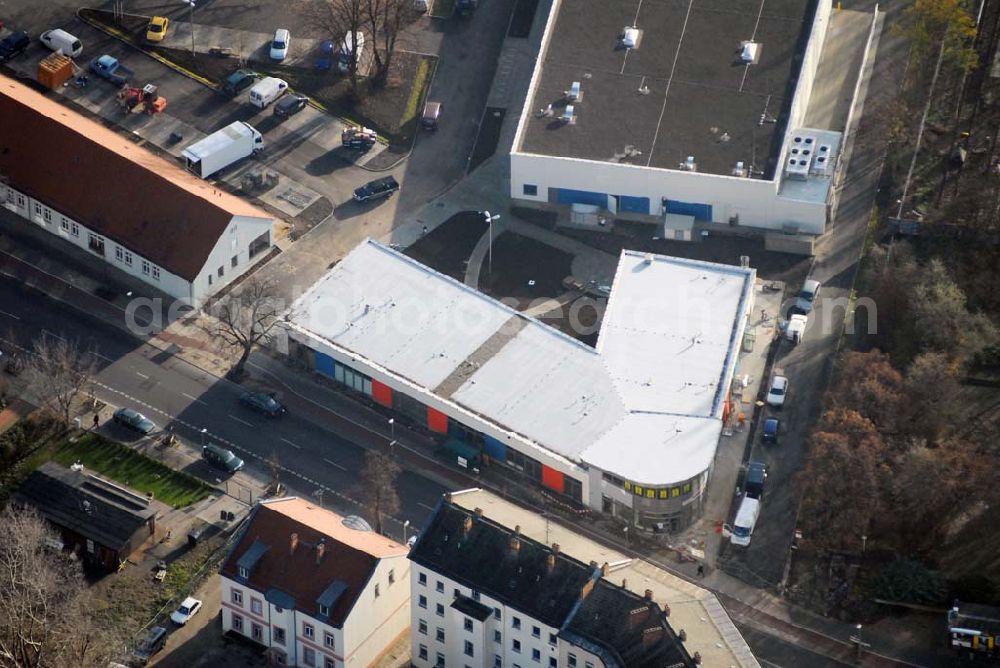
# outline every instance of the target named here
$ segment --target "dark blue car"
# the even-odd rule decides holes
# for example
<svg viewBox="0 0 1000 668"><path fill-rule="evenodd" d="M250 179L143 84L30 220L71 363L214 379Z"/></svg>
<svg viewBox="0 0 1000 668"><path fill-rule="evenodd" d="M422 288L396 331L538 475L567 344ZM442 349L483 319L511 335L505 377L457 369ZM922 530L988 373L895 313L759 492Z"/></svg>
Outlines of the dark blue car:
<svg viewBox="0 0 1000 668"><path fill-rule="evenodd" d="M320 43L315 63L315 70L329 70L332 66L334 55L334 44L332 40L327 40Z"/></svg>
<svg viewBox="0 0 1000 668"><path fill-rule="evenodd" d="M766 418L763 424L761 440L764 442L768 442L777 443L780 426L780 422L778 418Z"/></svg>

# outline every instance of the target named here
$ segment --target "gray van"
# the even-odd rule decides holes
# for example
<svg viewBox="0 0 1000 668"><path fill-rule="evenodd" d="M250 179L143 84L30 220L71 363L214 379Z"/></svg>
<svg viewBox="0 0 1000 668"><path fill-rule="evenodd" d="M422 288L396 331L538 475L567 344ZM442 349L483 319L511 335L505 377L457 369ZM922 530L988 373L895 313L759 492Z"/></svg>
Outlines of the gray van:
<svg viewBox="0 0 1000 668"><path fill-rule="evenodd" d="M163 627L157 626L151 628L143 639L133 652L132 659L132 663L139 666L145 666L154 655L163 649L167 638L167 629Z"/></svg>

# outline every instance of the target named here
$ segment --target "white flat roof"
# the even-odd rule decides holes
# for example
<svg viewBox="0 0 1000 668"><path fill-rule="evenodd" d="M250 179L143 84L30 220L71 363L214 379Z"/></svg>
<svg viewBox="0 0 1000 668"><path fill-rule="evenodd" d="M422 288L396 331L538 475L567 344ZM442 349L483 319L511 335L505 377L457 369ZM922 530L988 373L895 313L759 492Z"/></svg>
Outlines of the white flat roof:
<svg viewBox="0 0 1000 668"><path fill-rule="evenodd" d="M597 350L380 244L367 239L295 302L285 321L291 335L304 334L310 346L320 342L365 360L368 366L407 381L444 402L473 413L500 429L577 463L586 462L636 482L661 486L688 480L710 467L718 442L725 382L734 365L755 276L755 270L625 251L622 255L598 342Z"/></svg>

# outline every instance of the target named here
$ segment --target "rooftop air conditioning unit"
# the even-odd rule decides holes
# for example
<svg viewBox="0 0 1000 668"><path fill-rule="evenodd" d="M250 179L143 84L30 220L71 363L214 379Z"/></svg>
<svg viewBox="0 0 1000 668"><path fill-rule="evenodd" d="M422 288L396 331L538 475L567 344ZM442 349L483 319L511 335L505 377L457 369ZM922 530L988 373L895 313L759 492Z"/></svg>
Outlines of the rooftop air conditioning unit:
<svg viewBox="0 0 1000 668"><path fill-rule="evenodd" d="M680 168L685 171L690 171L694 172L697 171L697 166L694 156L687 156L686 160L680 164Z"/></svg>
<svg viewBox="0 0 1000 668"><path fill-rule="evenodd" d="M745 163L742 161L737 161L731 175L738 177L743 177L747 176L747 171L745 168Z"/></svg>
<svg viewBox="0 0 1000 668"><path fill-rule="evenodd" d="M750 40L741 42L741 51L740 58L743 63L748 65L757 63L760 50L760 43L749 41Z"/></svg>
<svg viewBox="0 0 1000 668"><path fill-rule="evenodd" d="M636 47L639 40L640 34L639 29L634 26L626 26L623 30L622 43L625 48L631 49Z"/></svg>
<svg viewBox="0 0 1000 668"><path fill-rule="evenodd" d="M809 172L809 163L810 161L797 155L790 155L786 163L785 173L788 178L798 180L807 180Z"/></svg>
<svg viewBox="0 0 1000 668"><path fill-rule="evenodd" d="M816 149L811 166L811 170L815 173L820 174L828 174L834 163L834 157L831 146L827 144L822 144Z"/></svg>
<svg viewBox="0 0 1000 668"><path fill-rule="evenodd" d="M567 124L575 124L576 120L575 111L574 105L567 105L565 109L561 118L562 121Z"/></svg>
<svg viewBox="0 0 1000 668"><path fill-rule="evenodd" d="M578 102L581 98L581 85L579 81L574 81L568 90L564 91L564 95L568 100L572 102Z"/></svg>

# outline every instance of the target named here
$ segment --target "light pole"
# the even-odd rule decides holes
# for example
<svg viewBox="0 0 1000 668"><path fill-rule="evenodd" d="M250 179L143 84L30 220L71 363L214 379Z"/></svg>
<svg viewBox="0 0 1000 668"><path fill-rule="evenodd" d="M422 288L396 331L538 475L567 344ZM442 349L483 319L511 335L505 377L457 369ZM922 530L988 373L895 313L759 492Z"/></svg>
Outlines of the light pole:
<svg viewBox="0 0 1000 668"><path fill-rule="evenodd" d="M191 45L192 57L196 56L195 55L195 35L194 31L193 10L196 4L195 0L186 0L189 5L189 18L191 33Z"/></svg>
<svg viewBox="0 0 1000 668"><path fill-rule="evenodd" d="M492 273L492 253L493 231L493 222L499 220L501 216L499 214L491 215L489 211L484 211L483 214L489 226L488 235L489 233L488 256L488 271L491 276Z"/></svg>
<svg viewBox="0 0 1000 668"><path fill-rule="evenodd" d="M201 444L204 446L206 443L207 428L203 428L200 430L201 438Z"/></svg>
<svg viewBox="0 0 1000 668"><path fill-rule="evenodd" d="M407 543L407 530L410 524L410 520L405 520L403 523L403 544L406 545Z"/></svg>

